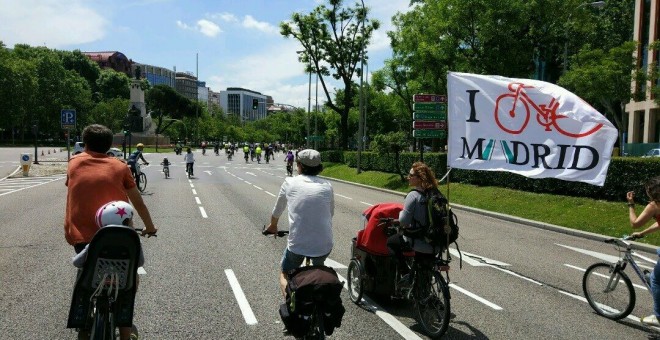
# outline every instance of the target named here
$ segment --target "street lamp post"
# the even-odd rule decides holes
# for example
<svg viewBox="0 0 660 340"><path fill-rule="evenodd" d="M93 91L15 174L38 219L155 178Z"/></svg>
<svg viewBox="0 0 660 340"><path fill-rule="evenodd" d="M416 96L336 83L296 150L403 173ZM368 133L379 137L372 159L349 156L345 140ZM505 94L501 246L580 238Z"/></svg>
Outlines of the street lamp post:
<svg viewBox="0 0 660 340"><path fill-rule="evenodd" d="M361 154L363 146L364 123L363 110L363 76L364 72L363 68L364 54L365 45L364 47L364 16L366 15L366 9L363 0L361 0L362 6L365 12L361 19L362 29L362 44L359 55L360 57L360 84L359 103L359 107L358 134L358 141L357 160L356 164L357 174L361 174Z"/></svg>
<svg viewBox="0 0 660 340"><path fill-rule="evenodd" d="M315 138L314 143L314 149L318 151L318 122L317 120L319 111L318 104L318 72L316 75L315 104L315 108L314 113L315 111L314 124L315 122L314 130L314 134Z"/></svg>
<svg viewBox="0 0 660 340"><path fill-rule="evenodd" d="M568 68L568 26L570 23L573 12L571 12L568 17L566 26L565 31L565 43L564 50L563 63L562 74L564 74ZM575 11L584 6L589 6L597 8L601 8L605 6L605 1L594 1L596 2L584 3L578 5L575 9Z"/></svg>
<svg viewBox="0 0 660 340"><path fill-rule="evenodd" d="M311 74L312 76L311 63L310 65L309 75L308 90L308 108L306 120L306 147L309 148L310 142L309 144L310 134L310 121L309 117L311 113Z"/></svg>

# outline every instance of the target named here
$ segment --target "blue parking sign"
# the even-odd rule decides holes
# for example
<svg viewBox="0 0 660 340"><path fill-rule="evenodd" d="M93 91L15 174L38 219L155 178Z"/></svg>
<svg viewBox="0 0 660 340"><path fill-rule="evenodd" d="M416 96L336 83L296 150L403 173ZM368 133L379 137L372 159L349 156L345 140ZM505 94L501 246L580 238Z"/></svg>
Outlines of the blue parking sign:
<svg viewBox="0 0 660 340"><path fill-rule="evenodd" d="M61 112L61 126L63 129L68 128L75 128L76 124L76 110L74 109L62 109Z"/></svg>

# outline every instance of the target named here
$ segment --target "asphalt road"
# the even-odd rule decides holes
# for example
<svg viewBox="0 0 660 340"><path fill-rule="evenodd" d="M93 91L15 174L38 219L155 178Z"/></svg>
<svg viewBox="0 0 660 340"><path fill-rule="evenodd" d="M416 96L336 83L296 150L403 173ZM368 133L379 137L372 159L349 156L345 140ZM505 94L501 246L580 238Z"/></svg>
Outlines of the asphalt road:
<svg viewBox="0 0 660 340"><path fill-rule="evenodd" d="M158 164L164 155L145 155L151 165L142 168L148 178L147 189L143 196L160 231L157 238L143 239L147 273L141 276L134 320L143 339L282 339L278 307L281 302L277 280L279 261L287 240L267 238L259 233L268 220L285 173L282 154L269 164L245 163L240 154L232 162L221 156L196 154L195 179L186 179L182 157L169 153L171 178L165 179ZM637 305L630 318L615 322L596 315L582 297L582 269L601 261L600 257L618 255L612 247L596 240L543 229L463 210L457 210L460 228L459 246L463 254L462 270L456 255L450 269L452 318L446 339L646 339L655 335L634 318L652 314L652 303L649 292L637 289ZM76 333L65 328L75 271L70 262L73 250L62 237L66 190L61 178L0 197L0 333L4 339L74 339ZM346 310L342 325L330 338L343 339L426 339L409 306L381 300L360 307L352 303L345 290L342 296ZM369 205L382 202L402 202L400 195L334 181L336 207L333 221L335 246L330 256L331 263L344 279L349 261L351 240L363 226L361 214ZM284 215L279 226L288 228ZM646 257L653 259L655 254L645 253ZM0 162L5 153L0 148Z"/></svg>

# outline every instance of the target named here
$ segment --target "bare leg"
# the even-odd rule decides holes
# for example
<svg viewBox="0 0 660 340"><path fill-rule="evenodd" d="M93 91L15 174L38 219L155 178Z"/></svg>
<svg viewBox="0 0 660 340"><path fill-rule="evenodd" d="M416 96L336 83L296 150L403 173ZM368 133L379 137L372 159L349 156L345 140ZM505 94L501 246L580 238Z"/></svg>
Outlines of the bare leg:
<svg viewBox="0 0 660 340"><path fill-rule="evenodd" d="M280 273L280 279L279 277L281 291L284 298L286 298L286 294L287 278L286 274L283 272Z"/></svg>

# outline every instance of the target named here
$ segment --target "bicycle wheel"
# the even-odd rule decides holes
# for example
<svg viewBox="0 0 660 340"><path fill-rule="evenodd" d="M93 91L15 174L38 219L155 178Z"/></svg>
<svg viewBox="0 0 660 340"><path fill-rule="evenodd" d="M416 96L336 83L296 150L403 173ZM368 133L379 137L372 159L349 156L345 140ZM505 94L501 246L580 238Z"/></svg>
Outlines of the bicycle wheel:
<svg viewBox="0 0 660 340"><path fill-rule="evenodd" d="M415 305L418 319L427 334L432 338L436 338L441 336L447 331L450 317L450 298L448 286L440 273L436 272L427 272L424 274L420 273L415 294ZM426 279L421 277L426 275Z"/></svg>
<svg viewBox="0 0 660 340"><path fill-rule="evenodd" d="M106 301L99 299L96 304L95 309L93 320L93 327L90 336L90 340L104 340L115 339L115 335L114 328L112 324L111 316L109 313L109 309Z"/></svg>
<svg viewBox="0 0 660 340"><path fill-rule="evenodd" d="M138 187L139 191L144 192L146 188L147 182L147 178L145 174L141 172L139 176L139 180Z"/></svg>
<svg viewBox="0 0 660 340"><path fill-rule="evenodd" d="M348 284L348 290L349 296L351 301L357 304L361 301L363 293L364 288L362 282L362 275L364 271L360 262L355 259L351 259L348 268L347 280Z"/></svg>
<svg viewBox="0 0 660 340"><path fill-rule="evenodd" d="M627 275L613 264L607 263L596 263L587 268L583 277L583 290L585 297L590 305L598 314L610 319L615 320L621 319L629 315L634 308L636 297L631 281Z"/></svg>
<svg viewBox="0 0 660 340"><path fill-rule="evenodd" d="M164 171L165 178L169 178L169 168L165 168Z"/></svg>
<svg viewBox="0 0 660 340"><path fill-rule="evenodd" d="M496 123L500 129L511 134L520 134L525 129L529 122L530 118L530 110L528 105L525 101L518 98L513 94L505 94L498 97L496 102L494 115Z"/></svg>

